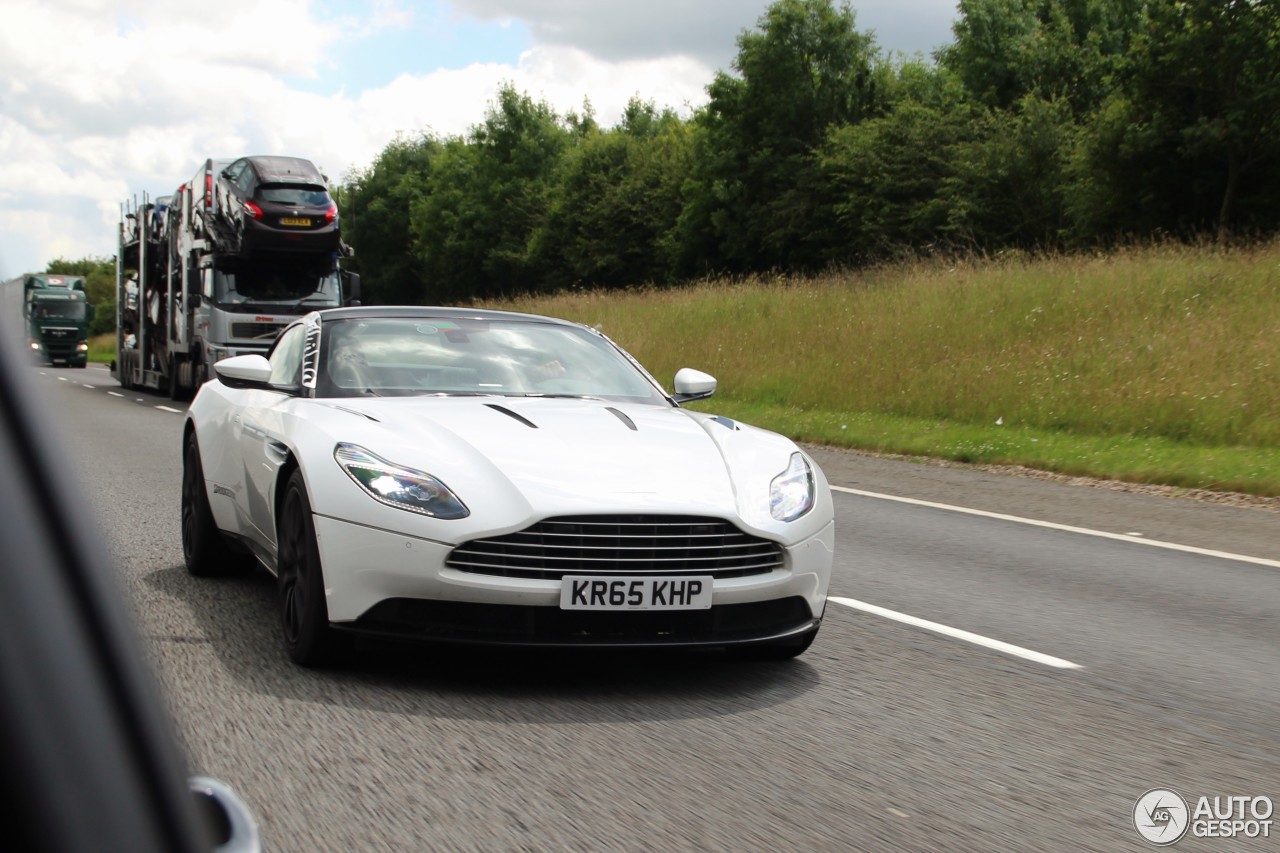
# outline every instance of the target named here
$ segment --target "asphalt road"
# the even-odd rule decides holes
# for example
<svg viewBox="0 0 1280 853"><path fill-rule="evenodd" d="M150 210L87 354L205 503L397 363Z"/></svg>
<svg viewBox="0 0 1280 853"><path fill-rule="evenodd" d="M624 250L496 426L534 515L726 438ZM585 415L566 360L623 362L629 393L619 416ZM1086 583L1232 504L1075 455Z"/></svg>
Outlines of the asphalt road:
<svg viewBox="0 0 1280 853"><path fill-rule="evenodd" d="M1168 787L1188 798L1264 795L1280 801L1280 639L1280 514L815 450L836 491L838 550L831 595L857 606L832 602L816 645L796 662L760 665L728 661L721 655L470 653L433 649L371 649L341 669L317 673L290 666L277 641L272 581L264 574L209 581L192 579L183 570L178 525L181 413L182 405L136 391L123 396L105 370L34 369L82 477L81 482L118 566L195 770L229 781L256 810L270 851L581 850L1144 850L1131 816L1136 799L1151 788ZM1280 826L1269 839L1183 838L1177 850L1280 850ZM978 510L984 514L890 499L895 497Z"/></svg>

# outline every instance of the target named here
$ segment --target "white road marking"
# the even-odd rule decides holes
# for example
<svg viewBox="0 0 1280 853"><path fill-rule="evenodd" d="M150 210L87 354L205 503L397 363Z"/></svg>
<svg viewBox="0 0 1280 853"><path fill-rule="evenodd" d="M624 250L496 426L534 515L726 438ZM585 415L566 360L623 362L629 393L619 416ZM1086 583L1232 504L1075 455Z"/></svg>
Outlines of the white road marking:
<svg viewBox="0 0 1280 853"><path fill-rule="evenodd" d="M964 507L831 485L832 490L861 496L977 516L1125 542L1193 554L1219 558L1276 568L1280 568L1280 561L1144 538L1131 534L1120 534Z"/></svg>
<svg viewBox="0 0 1280 853"><path fill-rule="evenodd" d="M163 405L158 405L154 408L164 411L168 412L181 414L182 410L177 409L173 408Z"/></svg>
<svg viewBox="0 0 1280 853"><path fill-rule="evenodd" d="M844 606L900 622L1035 662L1062 669L1081 669L1081 666L1069 661L931 621L926 620L849 598L830 596L828 600Z"/></svg>
<svg viewBox="0 0 1280 853"><path fill-rule="evenodd" d="M82 387L89 389L92 389L96 387L90 384L82 384Z"/></svg>
<svg viewBox="0 0 1280 853"><path fill-rule="evenodd" d="M62 376L58 377L57 377L59 381L63 381L65 382L69 380L65 377L60 377Z"/></svg>
<svg viewBox="0 0 1280 853"><path fill-rule="evenodd" d="M107 391L108 395L123 398L124 396L123 394L118 392L112 391Z"/></svg>

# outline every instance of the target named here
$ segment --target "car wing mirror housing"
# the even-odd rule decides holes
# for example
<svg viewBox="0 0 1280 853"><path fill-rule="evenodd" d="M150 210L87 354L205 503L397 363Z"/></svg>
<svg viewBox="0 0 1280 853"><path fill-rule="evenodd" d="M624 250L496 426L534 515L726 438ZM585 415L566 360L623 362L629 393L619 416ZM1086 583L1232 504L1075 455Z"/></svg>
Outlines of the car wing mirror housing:
<svg viewBox="0 0 1280 853"><path fill-rule="evenodd" d="M682 368L676 373L674 383L675 393L673 398L678 403L683 403L708 398L714 394L717 386L717 381L713 376L691 368Z"/></svg>
<svg viewBox="0 0 1280 853"><path fill-rule="evenodd" d="M250 354L227 358L216 362L213 366L214 371L223 382L234 387L262 387L268 384L272 371L269 361L261 355Z"/></svg>
<svg viewBox="0 0 1280 853"><path fill-rule="evenodd" d="M208 777L195 776L188 779L188 785L200 814L215 843L214 853L262 853L261 837L256 821L251 810L229 786L219 780Z"/></svg>

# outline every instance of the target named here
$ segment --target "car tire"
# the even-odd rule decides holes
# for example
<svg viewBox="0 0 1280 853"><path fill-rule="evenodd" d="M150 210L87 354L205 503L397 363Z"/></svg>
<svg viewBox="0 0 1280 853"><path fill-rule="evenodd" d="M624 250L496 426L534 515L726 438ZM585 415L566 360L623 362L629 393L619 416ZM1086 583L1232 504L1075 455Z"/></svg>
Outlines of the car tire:
<svg viewBox="0 0 1280 853"><path fill-rule="evenodd" d="M329 624L321 563L311 507L301 472L295 468L286 483L281 505L278 535L279 550L277 564L278 595L282 634L286 650L292 662L307 667L319 667L333 662L339 650L339 638Z"/></svg>
<svg viewBox="0 0 1280 853"><path fill-rule="evenodd" d="M802 654L810 647L817 635L819 629L815 628L801 635L771 642L731 647L728 650L731 656L743 660L766 661L783 661L792 659Z"/></svg>
<svg viewBox="0 0 1280 853"><path fill-rule="evenodd" d="M200 578L225 574L241 565L242 559L228 547L213 518L204 481L197 440L193 431L188 437L185 445L181 499L181 531L184 562L189 573Z"/></svg>

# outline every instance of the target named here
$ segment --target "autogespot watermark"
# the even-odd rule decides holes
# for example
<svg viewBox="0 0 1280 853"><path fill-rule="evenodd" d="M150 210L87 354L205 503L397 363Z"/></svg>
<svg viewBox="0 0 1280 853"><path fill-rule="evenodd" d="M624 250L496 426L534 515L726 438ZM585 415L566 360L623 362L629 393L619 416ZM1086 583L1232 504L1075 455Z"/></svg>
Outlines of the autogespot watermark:
<svg viewBox="0 0 1280 853"><path fill-rule="evenodd" d="M1183 797L1171 789L1157 788L1148 791L1138 798L1133 811L1133 821L1137 830L1145 840L1159 846L1173 845L1188 833L1197 838L1271 838L1273 803L1268 796L1199 796L1193 809Z"/></svg>

